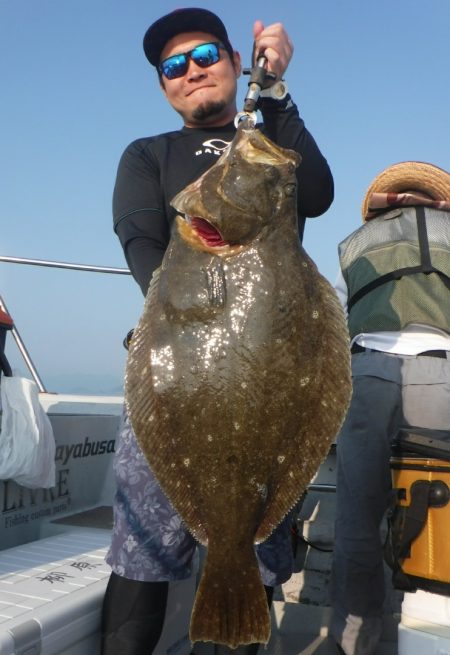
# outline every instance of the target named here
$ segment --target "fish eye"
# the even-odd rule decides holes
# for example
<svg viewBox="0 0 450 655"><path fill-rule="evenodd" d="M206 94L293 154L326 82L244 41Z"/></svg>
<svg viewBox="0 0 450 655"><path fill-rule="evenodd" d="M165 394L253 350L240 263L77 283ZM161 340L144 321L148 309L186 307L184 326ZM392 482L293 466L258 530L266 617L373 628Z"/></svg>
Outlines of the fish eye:
<svg viewBox="0 0 450 655"><path fill-rule="evenodd" d="M270 166L265 168L264 173L265 177L270 180L274 180L278 175L278 173L276 169L274 167Z"/></svg>
<svg viewBox="0 0 450 655"><path fill-rule="evenodd" d="M284 186L285 195L288 197L295 195L296 185L292 183L289 183Z"/></svg>

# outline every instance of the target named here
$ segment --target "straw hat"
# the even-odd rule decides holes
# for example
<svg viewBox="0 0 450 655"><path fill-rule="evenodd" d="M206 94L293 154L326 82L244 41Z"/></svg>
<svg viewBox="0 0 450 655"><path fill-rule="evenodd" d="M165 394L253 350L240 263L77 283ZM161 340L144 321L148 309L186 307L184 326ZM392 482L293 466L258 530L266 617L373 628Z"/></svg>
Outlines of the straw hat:
<svg viewBox="0 0 450 655"><path fill-rule="evenodd" d="M365 195L362 206L362 212L363 220L365 223L369 205L369 201L372 194L376 192L383 193L391 192L396 193L413 190L425 193L430 196L433 200L450 200L450 174L444 170L438 167L428 163L412 161L408 161L395 164L387 168L378 175L373 181L369 187Z"/></svg>

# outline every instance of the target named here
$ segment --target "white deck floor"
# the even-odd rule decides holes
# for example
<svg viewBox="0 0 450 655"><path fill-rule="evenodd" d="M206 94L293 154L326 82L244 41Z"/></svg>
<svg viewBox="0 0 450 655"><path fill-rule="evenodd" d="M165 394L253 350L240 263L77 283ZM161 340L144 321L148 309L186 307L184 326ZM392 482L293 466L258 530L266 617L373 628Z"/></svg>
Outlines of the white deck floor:
<svg viewBox="0 0 450 655"><path fill-rule="evenodd" d="M13 640L45 640L45 655L67 655L60 647L69 642L68 628L75 616L79 622L77 638L82 638L81 627L86 631L85 640L78 644L78 650L68 650L67 654L98 655L98 631L102 597L109 572L103 561L110 536L109 530L98 530L87 526L77 528L74 519L70 534L65 533L65 520L57 520L52 527L60 533L51 539L35 542L2 553L0 571L0 655L15 655ZM288 582L275 590L272 611L272 635L267 647L260 647L260 655L337 655L337 650L328 637L328 624L330 612L328 593L332 553L320 551L301 542L298 547L295 572ZM303 504L299 517L301 532L309 541L325 550L332 550L335 494L327 491L309 491ZM397 626L400 609L400 594L391 591L386 600L383 638L376 655L397 655ZM195 580L192 578L192 590L180 602L187 613L182 625L179 646L169 651L174 655L189 655L190 649L186 633ZM334 458L332 452L314 482L327 484L334 482ZM195 644L195 655L211 655L213 648L208 644ZM67 586L73 588L70 602L67 596ZM18 598L23 586L25 596ZM53 579L51 575L54 570L59 574ZM158 653L166 652L158 647ZM174 629L171 625L172 638Z"/></svg>

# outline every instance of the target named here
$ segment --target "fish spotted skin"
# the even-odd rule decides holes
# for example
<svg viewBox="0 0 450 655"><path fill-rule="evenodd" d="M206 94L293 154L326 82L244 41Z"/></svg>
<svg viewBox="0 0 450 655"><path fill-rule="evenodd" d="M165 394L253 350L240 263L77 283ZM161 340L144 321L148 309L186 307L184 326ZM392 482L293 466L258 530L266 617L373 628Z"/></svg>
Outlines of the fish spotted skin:
<svg viewBox="0 0 450 655"><path fill-rule="evenodd" d="M326 455L344 419L351 392L349 342L344 314L334 291L300 245L297 227L295 169L299 162L297 153L279 148L254 129L239 129L230 148L209 171L175 197L173 204L178 211L191 217L189 222L179 217L161 267L152 278L141 319L134 333L127 364L125 398L133 429L155 475L192 534L209 549L193 609L190 630L191 641L212 641L230 646L269 641L270 619L265 591L260 577L253 544L265 540L296 503Z"/></svg>

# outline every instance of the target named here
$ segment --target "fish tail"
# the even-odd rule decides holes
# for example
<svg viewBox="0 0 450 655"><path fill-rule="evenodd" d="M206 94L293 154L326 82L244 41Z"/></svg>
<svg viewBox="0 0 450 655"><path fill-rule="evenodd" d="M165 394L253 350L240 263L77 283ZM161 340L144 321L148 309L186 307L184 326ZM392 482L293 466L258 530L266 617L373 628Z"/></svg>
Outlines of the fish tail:
<svg viewBox="0 0 450 655"><path fill-rule="evenodd" d="M213 543L209 545L206 562L197 592L191 617L190 630L190 638L192 643L199 641L210 641L217 644L223 644L232 648L251 643L267 643L270 636L270 616L266 593L261 578L253 546L251 542L248 548L238 548L232 561L224 556L220 548L214 548Z"/></svg>

